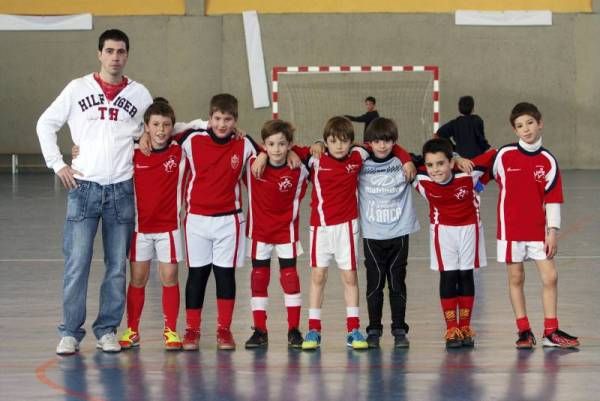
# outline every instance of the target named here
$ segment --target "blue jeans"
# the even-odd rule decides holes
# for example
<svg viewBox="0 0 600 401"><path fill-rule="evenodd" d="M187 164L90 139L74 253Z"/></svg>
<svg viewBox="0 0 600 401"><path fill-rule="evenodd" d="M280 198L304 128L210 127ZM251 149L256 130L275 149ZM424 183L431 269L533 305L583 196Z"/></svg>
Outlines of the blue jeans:
<svg viewBox="0 0 600 401"><path fill-rule="evenodd" d="M97 317L92 327L97 339L106 333L115 332L121 321L124 312L127 256L134 226L135 214L133 192L133 183L131 179L123 182L103 186L93 182L78 180L78 187L69 191L67 205L66 219L64 228L63 251L65 258L63 292L63 321L58 328L61 336L73 336L80 342L86 334L83 327L86 317L86 303L88 282L93 252L94 240L100 220L102 220L102 234L104 254L105 273L100 290L99 309Z"/></svg>

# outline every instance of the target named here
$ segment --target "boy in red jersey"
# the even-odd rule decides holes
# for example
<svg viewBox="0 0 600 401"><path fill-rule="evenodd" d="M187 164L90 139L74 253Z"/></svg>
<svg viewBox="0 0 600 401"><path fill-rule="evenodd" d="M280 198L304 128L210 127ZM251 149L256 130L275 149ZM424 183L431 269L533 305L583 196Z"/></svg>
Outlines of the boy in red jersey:
<svg viewBox="0 0 600 401"><path fill-rule="evenodd" d="M536 106L530 103L518 103L511 112L510 123L520 142L507 145L499 149L493 167L493 173L500 189L498 203L497 256L499 261L507 264L510 297L518 330L518 339L515 347L530 349L536 342L527 317L524 292L524 261L532 258L535 262L543 284L542 297L544 313L544 325L543 346L567 348L579 347L578 339L560 330L557 317L557 270L553 259L557 250L557 232L560 227L560 205L563 201L561 177L557 162L553 155L543 147L541 135L543 126L542 116Z"/></svg>
<svg viewBox="0 0 600 401"><path fill-rule="evenodd" d="M176 331L176 324L179 311L180 295L178 281L178 263L183 257L179 220L181 200L181 185L185 169L185 159L182 159L182 148L171 137L175 121L174 111L165 100L158 100L148 107L144 115L145 130L149 133L153 153L148 156L143 155L137 147L134 152L134 182L136 206L136 222L130 250L131 276L127 294L127 329L119 341L123 349L139 346L139 323L145 299L145 289L149 276L151 260L156 255L159 262L159 275L163 286L162 297L164 320L164 340L166 350L176 350L181 348L181 341Z"/></svg>
<svg viewBox="0 0 600 401"><path fill-rule="evenodd" d="M270 265L272 250L276 250L280 266L280 281L284 294L284 300L287 311L288 325L288 347L299 348L302 344L303 338L298 328L300 316L301 298L299 278L296 269L297 256L303 253L298 233L299 206L306 190L308 172L303 164L300 168L292 169L286 165L289 152L292 146L294 129L290 123L280 120L274 120L264 123L261 134L268 161L261 177L257 179L251 172L251 168L258 156L251 156L248 162L245 180L248 190L249 205L247 223L247 233L252 259L251 290L252 296L251 303L254 325L254 333L245 344L246 348L266 347L268 343L266 306L268 302L268 287L270 279Z"/></svg>
<svg viewBox="0 0 600 401"><path fill-rule="evenodd" d="M311 281L309 319L309 330L302 344L302 349L309 350L319 348L321 339L321 309L329 264L334 257L341 272L346 303L347 345L354 349L364 349L369 346L359 330L360 324L359 320L357 266L358 217L357 196L358 175L364 161L369 155L365 149L358 147L351 148L354 137L352 123L344 117L333 117L326 123L323 135L328 151L319 158L313 157L308 160L310 175L313 186L311 201L310 238ZM406 152L399 148L403 155L403 161L410 161L410 157ZM308 156L308 149L298 150L301 156Z"/></svg>
<svg viewBox="0 0 600 401"><path fill-rule="evenodd" d="M429 202L430 230L430 269L440 272L439 290L442 308L447 328L445 335L447 348L473 347L475 334L470 325L475 293L473 274L473 269L486 265L485 247L481 231L479 213L479 202L474 190L477 182L490 168L495 151L489 151L474 159L475 169L470 173L454 172L455 161L452 154L452 145L447 139L437 138L426 142L423 147L423 154L426 172L421 170L413 184L418 191Z"/></svg>
<svg viewBox="0 0 600 401"><path fill-rule="evenodd" d="M234 307L236 290L235 277L235 268L243 265L245 247L243 236L245 229L245 222L243 218L240 180L243 168L249 158L256 153L256 145L252 143L249 137L240 138L235 135L238 115L238 103L235 97L229 94L218 94L211 99L209 115L209 128L205 130L193 130L185 132L180 140L189 164L190 176L185 192L187 208L187 215L185 219L185 237L189 270L186 286L186 332L182 346L186 350L197 350L199 344L201 316L207 282L211 272L215 274L218 316L217 335L217 349L235 349L235 343L230 330Z"/></svg>

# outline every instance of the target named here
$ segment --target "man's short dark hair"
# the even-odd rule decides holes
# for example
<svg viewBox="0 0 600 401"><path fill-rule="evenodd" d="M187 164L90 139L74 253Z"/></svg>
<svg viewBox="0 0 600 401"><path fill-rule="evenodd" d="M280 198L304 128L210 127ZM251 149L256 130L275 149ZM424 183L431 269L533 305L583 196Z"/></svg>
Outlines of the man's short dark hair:
<svg viewBox="0 0 600 401"><path fill-rule="evenodd" d="M510 122L512 127L514 128L514 121L521 116L528 115L532 117L539 123L542 117L542 115L538 108L532 103L525 102L521 102L514 106L511 112L510 117Z"/></svg>
<svg viewBox="0 0 600 401"><path fill-rule="evenodd" d="M369 96L365 98L365 102L373 102L371 103L376 104L376 100L373 96Z"/></svg>
<svg viewBox="0 0 600 401"><path fill-rule="evenodd" d="M238 115L238 101L236 97L230 94L223 93L213 96L210 102L209 116L212 116L214 112L219 111L225 114L231 114L237 121Z"/></svg>
<svg viewBox="0 0 600 401"><path fill-rule="evenodd" d="M380 117L373 120L368 126L365 132L364 138L365 142L371 142L376 140L391 141L395 143L398 139L398 130L397 126L393 120L384 117Z"/></svg>
<svg viewBox="0 0 600 401"><path fill-rule="evenodd" d="M464 115L469 115L473 112L474 106L474 98L471 96L463 96L459 98L458 106L459 112Z"/></svg>
<svg viewBox="0 0 600 401"><path fill-rule="evenodd" d="M122 31L118 29L110 29L105 31L100 35L98 43L98 49L100 52L103 50L106 39L107 40L121 41L125 43L127 52L129 51L129 39L127 35Z"/></svg>
<svg viewBox="0 0 600 401"><path fill-rule="evenodd" d="M431 154L441 152L449 159L447 160L452 160L453 154L453 150L452 145L450 141L444 138L435 138L429 140L423 145L422 152L423 158L425 158L426 154L430 153Z"/></svg>

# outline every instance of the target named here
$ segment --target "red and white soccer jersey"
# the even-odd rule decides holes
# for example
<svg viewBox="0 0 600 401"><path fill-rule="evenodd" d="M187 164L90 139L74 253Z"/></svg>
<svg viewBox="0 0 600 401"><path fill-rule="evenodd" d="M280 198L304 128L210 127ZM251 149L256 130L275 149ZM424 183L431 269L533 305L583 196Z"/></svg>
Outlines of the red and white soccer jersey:
<svg viewBox="0 0 600 401"><path fill-rule="evenodd" d="M499 149L493 165L493 175L499 187L499 193L497 209L497 236L498 240L515 241L544 241L546 232L545 203L563 203L562 186L560 172L555 158L549 151L542 147L530 153L518 144L510 144Z"/></svg>
<svg viewBox="0 0 600 401"><path fill-rule="evenodd" d="M256 156L250 156L246 170L245 180L248 190L248 197L249 205L247 223L247 237L253 240L269 244L279 244L294 243L299 240L298 226L300 203L305 194L307 185L308 171L303 164L300 168L292 169L285 165L278 167L267 165L261 178L257 178L252 175L250 167L256 161Z"/></svg>
<svg viewBox="0 0 600 401"><path fill-rule="evenodd" d="M480 227L479 202L474 189L476 182L489 170L495 151L491 150L473 159L476 167L471 174L454 172L449 182L442 184L434 182L424 170L419 171L413 184L420 194L428 201L431 233L430 238L431 269L442 271L460 269L462 270L486 266L485 248Z"/></svg>
<svg viewBox="0 0 600 401"><path fill-rule="evenodd" d="M136 218L135 231L139 233L157 233L170 232L176 230L180 227L179 220L182 196L182 183L186 165L185 160L182 156L182 149L174 140L170 145L161 150L153 150L149 156L144 155L139 149L135 149L133 158L134 168L134 183L136 207Z"/></svg>
<svg viewBox="0 0 600 401"><path fill-rule="evenodd" d="M218 216L241 212L242 205L240 180L243 168L250 156L256 154L256 149L248 138L237 138L233 137L224 139L216 137L212 131L208 130L188 131L179 139L188 160L190 171L190 177L186 191L187 211L189 213L207 216Z"/></svg>

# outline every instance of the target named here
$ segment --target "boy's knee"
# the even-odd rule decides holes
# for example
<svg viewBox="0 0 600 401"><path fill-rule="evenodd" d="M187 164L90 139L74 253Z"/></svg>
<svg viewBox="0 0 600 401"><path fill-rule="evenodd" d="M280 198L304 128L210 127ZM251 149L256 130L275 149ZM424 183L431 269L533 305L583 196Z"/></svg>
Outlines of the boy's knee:
<svg viewBox="0 0 600 401"><path fill-rule="evenodd" d="M327 270L325 269L313 268L311 272L311 279L312 283L319 285L324 285L327 279Z"/></svg>

